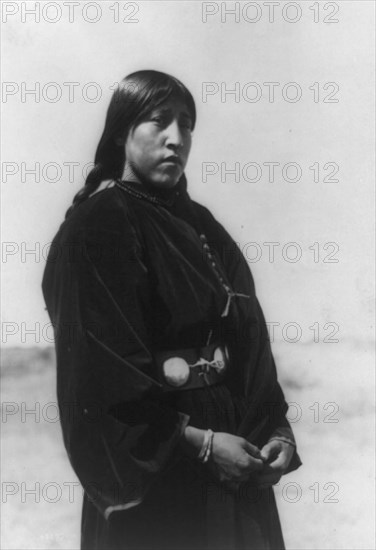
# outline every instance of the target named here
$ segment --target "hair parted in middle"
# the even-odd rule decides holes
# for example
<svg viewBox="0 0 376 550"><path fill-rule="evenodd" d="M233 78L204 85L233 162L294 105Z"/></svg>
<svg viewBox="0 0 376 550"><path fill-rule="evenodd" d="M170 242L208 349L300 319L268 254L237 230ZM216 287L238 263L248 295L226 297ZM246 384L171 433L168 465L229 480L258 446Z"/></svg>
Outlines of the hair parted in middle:
<svg viewBox="0 0 376 550"><path fill-rule="evenodd" d="M196 109L194 100L190 92L181 81L168 74L153 70L142 70L130 74L123 79L115 90L112 97L108 109L104 129L96 151L93 168L87 176L84 187L74 197L72 206L67 211L66 218L70 215L74 208L90 196L105 179L117 179L121 177L124 169L125 161L125 152L124 145L130 130L143 120L151 111L170 98L181 100L186 105L192 120L192 131L196 122Z"/></svg>

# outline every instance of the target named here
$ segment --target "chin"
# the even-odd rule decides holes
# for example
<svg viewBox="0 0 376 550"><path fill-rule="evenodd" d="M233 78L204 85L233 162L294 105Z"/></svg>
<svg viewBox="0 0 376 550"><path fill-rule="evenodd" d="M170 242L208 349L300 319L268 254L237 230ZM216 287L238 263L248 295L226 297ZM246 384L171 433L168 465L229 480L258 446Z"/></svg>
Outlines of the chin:
<svg viewBox="0 0 376 550"><path fill-rule="evenodd" d="M175 186L177 184L181 176L179 176L179 178L172 178L158 179L151 181L151 183L154 187L163 188L171 188Z"/></svg>

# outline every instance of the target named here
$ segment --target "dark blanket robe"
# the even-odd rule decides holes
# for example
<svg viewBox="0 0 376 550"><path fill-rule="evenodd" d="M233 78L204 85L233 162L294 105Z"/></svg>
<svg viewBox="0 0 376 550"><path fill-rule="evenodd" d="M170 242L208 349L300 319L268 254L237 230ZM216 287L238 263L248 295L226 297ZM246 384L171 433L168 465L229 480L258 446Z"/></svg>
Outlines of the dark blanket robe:
<svg viewBox="0 0 376 550"><path fill-rule="evenodd" d="M57 391L64 442L72 465L85 490L82 518L82 549L280 549L284 546L273 490L259 490L252 479L233 488L219 481L212 464L204 464L183 454L179 441L187 425L240 435L261 448L271 437L278 437L295 444L291 429L285 416L287 408L277 377L263 314L255 294L254 282L247 263L233 240L206 208L189 198L184 177L169 194L146 192L146 198L137 197L116 186L98 192L76 208L54 238L46 265L42 287L49 315L54 326L57 361ZM206 346L208 341L227 343L230 363L223 383L198 389L163 392L158 376L154 354L158 351ZM301 464L295 449L289 472Z"/></svg>

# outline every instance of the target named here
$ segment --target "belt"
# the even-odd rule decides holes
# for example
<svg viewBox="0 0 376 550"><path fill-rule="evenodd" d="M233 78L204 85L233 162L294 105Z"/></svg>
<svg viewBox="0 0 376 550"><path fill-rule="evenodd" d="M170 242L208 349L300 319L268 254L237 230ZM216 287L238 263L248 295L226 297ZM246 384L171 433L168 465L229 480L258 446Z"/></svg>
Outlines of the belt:
<svg viewBox="0 0 376 550"><path fill-rule="evenodd" d="M214 343L208 346L196 348L175 349L177 350L156 352L154 356L158 369L159 382L163 385L163 391L172 391L193 389L205 387L220 383L223 381L228 366L229 360L227 346Z"/></svg>

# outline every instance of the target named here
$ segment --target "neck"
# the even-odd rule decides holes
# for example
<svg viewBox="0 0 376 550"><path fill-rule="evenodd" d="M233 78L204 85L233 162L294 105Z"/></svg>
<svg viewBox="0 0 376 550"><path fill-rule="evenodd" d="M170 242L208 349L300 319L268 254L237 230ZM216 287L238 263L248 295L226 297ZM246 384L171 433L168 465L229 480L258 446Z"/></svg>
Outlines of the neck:
<svg viewBox="0 0 376 550"><path fill-rule="evenodd" d="M133 166L127 162L126 162L121 179L135 186L135 188L139 187L152 195L159 196L162 198L168 199L170 197L175 194L178 189L179 182L170 187L158 187L152 184L142 176L135 166Z"/></svg>
<svg viewBox="0 0 376 550"><path fill-rule="evenodd" d="M133 167L126 161L121 179L124 181L126 181L142 185L143 183L138 174L137 175L137 170Z"/></svg>

